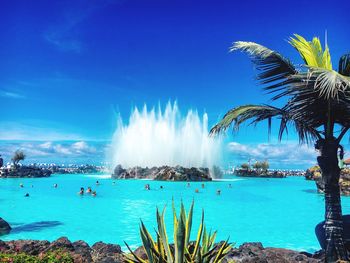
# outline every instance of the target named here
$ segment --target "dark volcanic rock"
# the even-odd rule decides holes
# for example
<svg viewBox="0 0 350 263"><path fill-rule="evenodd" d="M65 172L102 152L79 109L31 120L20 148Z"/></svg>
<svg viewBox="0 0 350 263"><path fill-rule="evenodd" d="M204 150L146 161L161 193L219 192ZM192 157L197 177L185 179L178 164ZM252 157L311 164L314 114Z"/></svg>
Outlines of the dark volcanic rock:
<svg viewBox="0 0 350 263"><path fill-rule="evenodd" d="M85 242L80 240L72 243L65 237L62 237L51 243L48 241L30 240L26 240L0 241L0 252L8 253L12 254L15 253L23 253L36 256L39 255L44 254L50 251L54 251L59 250L67 252L71 255L75 262L80 263L90 263L94 262L99 263L119 263L123 262L123 257L121 249L119 245L110 244L106 244L102 242L97 242L91 247Z"/></svg>
<svg viewBox="0 0 350 263"><path fill-rule="evenodd" d="M74 249L73 245L66 237L62 237L52 242L49 247L49 250L56 250L60 249L69 251L73 251Z"/></svg>
<svg viewBox="0 0 350 263"><path fill-rule="evenodd" d="M91 255L93 262L108 263L119 263L123 262L123 258L121 249L119 245L109 244L108 244L101 242L97 242L92 246L92 250Z"/></svg>
<svg viewBox="0 0 350 263"><path fill-rule="evenodd" d="M16 240L12 241L4 242L6 244L1 244L0 250L9 253L17 253L21 252L25 253L29 255L38 255L43 252L47 250L50 244L51 243L47 241L29 240Z"/></svg>
<svg viewBox="0 0 350 263"><path fill-rule="evenodd" d="M150 168L135 167L127 169L123 169L121 165L117 165L112 176L113 178L120 179L148 179L164 181L208 181L212 180L209 169L207 168L187 168L180 166L171 167L169 166L154 167Z"/></svg>
<svg viewBox="0 0 350 263"><path fill-rule="evenodd" d="M11 227L5 220L0 217L0 235L8 234L10 232L11 228Z"/></svg>
<svg viewBox="0 0 350 263"><path fill-rule="evenodd" d="M48 169L36 167L22 166L17 166L19 167L5 168L1 168L0 171L0 177L7 178L24 178L22 177L28 178L45 177L49 177L52 173L52 171Z"/></svg>
<svg viewBox="0 0 350 263"><path fill-rule="evenodd" d="M74 260L74 262L84 263L88 263L93 262L91 255L91 252L92 250L89 245L85 242L81 240L80 240L72 243L74 249L72 253L71 254Z"/></svg>
<svg viewBox="0 0 350 263"><path fill-rule="evenodd" d="M291 250L279 248L264 248L260 242L253 242L251 243L243 243L240 247L236 248L232 248L226 257L221 261L224 263L234 262L237 263L298 263L302 262L307 263L313 263L324 262L320 260L324 254L320 253L314 255L304 252L299 252ZM143 259L147 259L147 256L142 246L134 251L137 256ZM221 243L219 243L219 248Z"/></svg>
<svg viewBox="0 0 350 263"><path fill-rule="evenodd" d="M0 252L11 253L25 253L31 255L36 255L45 254L46 252L59 249L68 252L73 258L76 263L120 263L125 261L121 249L119 245L109 244L101 242L97 242L90 248L88 244L83 241L77 241L72 243L66 238L59 238L59 239L51 243L47 241L29 240L18 240L5 242L0 240ZM323 262L322 260L324 256L323 252L318 252L313 255L305 252L299 252L291 250L278 248L264 248L261 243L257 242L258 243L245 243L237 248L232 248L226 258L223 259L223 263L233 262L240 263L294 263L301 262L310 263ZM143 247L139 247L134 253L143 259L147 258Z"/></svg>
<svg viewBox="0 0 350 263"><path fill-rule="evenodd" d="M303 253L291 250L278 248L264 248L260 242L254 243L244 243L238 248L233 248L222 262L231 262L233 261L237 263L291 263L303 262L308 263L314 263L319 262L319 259L313 258L311 254Z"/></svg>
<svg viewBox="0 0 350 263"><path fill-rule="evenodd" d="M255 169L237 169L236 168L235 173L237 176L246 177L252 177L271 178L285 178L286 176L286 174L284 172L280 171L267 171Z"/></svg>

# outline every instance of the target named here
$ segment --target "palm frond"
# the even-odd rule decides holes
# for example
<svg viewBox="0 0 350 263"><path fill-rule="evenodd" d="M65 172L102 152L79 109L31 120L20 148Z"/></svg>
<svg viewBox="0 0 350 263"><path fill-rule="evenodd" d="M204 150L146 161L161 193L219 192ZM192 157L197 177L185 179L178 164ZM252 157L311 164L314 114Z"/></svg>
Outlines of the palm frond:
<svg viewBox="0 0 350 263"><path fill-rule="evenodd" d="M298 34L294 34L294 39L292 36L289 41L289 42L299 53L307 65L313 67L317 67L332 70L332 66L330 53L327 45L325 46L325 50L323 51L319 38L315 37L310 41L308 41L304 38Z"/></svg>
<svg viewBox="0 0 350 263"><path fill-rule="evenodd" d="M246 120L252 119L251 124L255 124L261 121L266 120L271 118L282 114L282 111L279 109L271 106L265 105L245 105L233 109L226 113L222 120L211 129L210 133L211 135L218 134L227 130L233 123L233 128L237 131L242 123L248 121Z"/></svg>
<svg viewBox="0 0 350 263"><path fill-rule="evenodd" d="M338 72L342 75L350 77L350 53L342 56L341 57L339 61L339 63Z"/></svg>
<svg viewBox="0 0 350 263"><path fill-rule="evenodd" d="M326 100L338 99L341 93L345 93L350 87L350 78L340 74L334 70L330 70L322 68L314 67L310 67L308 71L297 74L291 76L291 86L293 86L290 90L296 87L302 87L311 84L316 93L312 95L322 97ZM297 89L299 93L301 89Z"/></svg>
<svg viewBox="0 0 350 263"><path fill-rule="evenodd" d="M265 86L266 89L275 89L285 85L288 80L287 77L297 73L295 66L287 59L277 52L267 48L259 44L253 42L249 42L237 41L239 42L234 42L230 50L231 51L239 50L248 53L252 61L255 65L259 72L257 78L262 85L270 84L270 86Z"/></svg>

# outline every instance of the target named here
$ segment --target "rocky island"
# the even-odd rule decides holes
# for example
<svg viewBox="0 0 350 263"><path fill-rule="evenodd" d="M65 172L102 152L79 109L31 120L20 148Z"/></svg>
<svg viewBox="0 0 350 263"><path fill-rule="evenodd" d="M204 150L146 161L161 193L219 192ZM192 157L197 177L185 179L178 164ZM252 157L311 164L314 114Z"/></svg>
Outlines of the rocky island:
<svg viewBox="0 0 350 263"><path fill-rule="evenodd" d="M8 167L10 168L5 167L1 167L0 170L0 178L30 178L49 177L52 173L52 171L48 169L38 167L22 166L18 166L14 167Z"/></svg>
<svg viewBox="0 0 350 263"><path fill-rule="evenodd" d="M255 169L245 169L241 168L235 170L235 175L242 177L252 177L271 178L285 178L286 176L286 174L284 172L275 170L274 171L270 171L266 170L267 171Z"/></svg>
<svg viewBox="0 0 350 263"><path fill-rule="evenodd" d="M163 181L211 181L214 176L208 168L196 168L194 167L190 168L186 168L181 166L177 166L173 167L169 166L154 167L150 168L135 167L124 169L121 165L117 165L114 170L114 173L112 174L112 178L119 179L147 179Z"/></svg>

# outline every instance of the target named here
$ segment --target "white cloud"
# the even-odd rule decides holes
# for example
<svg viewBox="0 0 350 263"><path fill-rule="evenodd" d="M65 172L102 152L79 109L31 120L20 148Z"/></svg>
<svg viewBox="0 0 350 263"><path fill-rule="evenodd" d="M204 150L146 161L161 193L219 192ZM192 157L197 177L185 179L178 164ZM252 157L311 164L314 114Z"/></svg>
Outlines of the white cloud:
<svg viewBox="0 0 350 263"><path fill-rule="evenodd" d="M15 99L24 99L25 97L25 96L15 92L3 90L0 90L0 97L3 97Z"/></svg>
<svg viewBox="0 0 350 263"><path fill-rule="evenodd" d="M38 142L33 141L29 142L16 142L2 141L0 144L0 154L2 154L6 160L10 160L11 157L16 150L20 149L26 154L28 162L39 162L44 160L48 162L56 162L59 160L67 160L70 162L76 162L76 160L81 160L85 161L98 159L101 161L103 161L106 149L106 144L102 143L81 141L63 142L52 142L54 141Z"/></svg>
<svg viewBox="0 0 350 263"><path fill-rule="evenodd" d="M310 147L306 145L300 145L296 143L272 143L274 144L263 143L254 145L242 144L235 142L231 142L227 144L228 148L228 152L232 155L236 157L237 159L246 161L249 159L263 160L267 159L269 162L278 166L279 164L283 166L287 164L300 165L311 165L315 163L317 154L313 147Z"/></svg>

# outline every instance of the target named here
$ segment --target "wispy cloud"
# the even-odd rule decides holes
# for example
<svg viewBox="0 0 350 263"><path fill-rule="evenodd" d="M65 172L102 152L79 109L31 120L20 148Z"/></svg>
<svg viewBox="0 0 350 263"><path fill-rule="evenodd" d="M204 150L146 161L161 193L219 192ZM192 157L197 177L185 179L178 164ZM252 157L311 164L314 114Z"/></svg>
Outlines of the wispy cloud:
<svg viewBox="0 0 350 263"><path fill-rule="evenodd" d="M25 97L25 96L19 93L11 91L4 90L0 90L0 97L10 98L15 99L24 99Z"/></svg>
<svg viewBox="0 0 350 263"><path fill-rule="evenodd" d="M289 165L298 166L298 165L303 166L311 165L315 163L317 154L314 148L310 147L306 145L300 145L297 143L289 143L285 144L279 143L271 143L273 144L265 143L257 144L253 145L241 144L237 142L230 142L228 145L228 149L229 153L241 161L246 161L249 159L264 160L266 159L276 167Z"/></svg>
<svg viewBox="0 0 350 263"><path fill-rule="evenodd" d="M51 141L41 142L30 141L26 142L8 142L0 141L0 151L6 162L9 162L14 152L19 149L23 151L26 155L26 162L41 162L58 163L56 162L70 163L103 162L105 158L105 154L107 145L103 143L81 141L63 142L55 142Z"/></svg>
<svg viewBox="0 0 350 263"><path fill-rule="evenodd" d="M81 135L73 132L70 132L62 127L66 127L59 123L50 122L46 122L41 120L36 121L32 119L31 124L26 123L14 122L0 122L0 140L22 140L41 141L45 140L49 141L64 140L82 140L85 138Z"/></svg>
<svg viewBox="0 0 350 263"><path fill-rule="evenodd" d="M79 37L79 33L78 26L82 23L94 13L99 10L107 6L112 3L117 2L113 0L93 0L91 1L78 1L73 4L69 1L70 5L65 11L63 15L62 22L53 26L43 34L44 39L49 43L61 51L65 51L69 52L80 53L84 50L84 44Z"/></svg>

